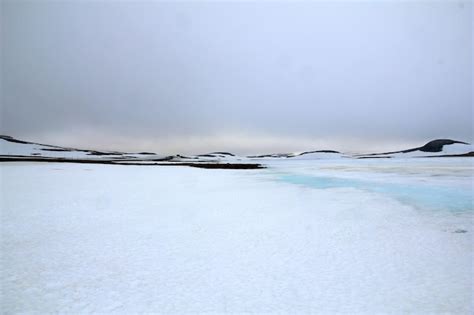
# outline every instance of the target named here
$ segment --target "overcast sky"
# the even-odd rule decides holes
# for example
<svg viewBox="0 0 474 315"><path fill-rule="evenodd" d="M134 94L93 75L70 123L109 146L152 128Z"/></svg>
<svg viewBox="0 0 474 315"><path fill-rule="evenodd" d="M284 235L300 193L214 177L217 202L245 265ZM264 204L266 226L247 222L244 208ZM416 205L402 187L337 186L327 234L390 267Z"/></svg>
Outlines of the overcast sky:
<svg viewBox="0 0 474 315"><path fill-rule="evenodd" d="M206 2L58 1L1 1L1 133L21 138L62 145L121 150L150 150L166 153L199 153L216 150L228 150L240 153L254 153L320 149L359 151L405 148L439 137L473 141L473 40L472 1L424 1L311 2L215 1Z"/></svg>

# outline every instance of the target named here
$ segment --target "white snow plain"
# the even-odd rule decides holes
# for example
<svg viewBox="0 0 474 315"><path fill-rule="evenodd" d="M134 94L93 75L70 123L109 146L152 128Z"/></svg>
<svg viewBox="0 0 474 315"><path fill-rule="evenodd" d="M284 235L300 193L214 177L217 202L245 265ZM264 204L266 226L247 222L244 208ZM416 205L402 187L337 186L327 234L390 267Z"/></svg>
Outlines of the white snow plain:
<svg viewBox="0 0 474 315"><path fill-rule="evenodd" d="M0 163L1 249L1 294L0 308L4 314L29 313L97 313L222 314L226 313L265 314L431 314L436 313L473 314L473 227L472 188L473 164L471 158L441 159L380 160L268 161L269 168L260 170L213 170L171 166L128 166L40 163ZM425 202L431 196L436 199L434 203Z"/></svg>

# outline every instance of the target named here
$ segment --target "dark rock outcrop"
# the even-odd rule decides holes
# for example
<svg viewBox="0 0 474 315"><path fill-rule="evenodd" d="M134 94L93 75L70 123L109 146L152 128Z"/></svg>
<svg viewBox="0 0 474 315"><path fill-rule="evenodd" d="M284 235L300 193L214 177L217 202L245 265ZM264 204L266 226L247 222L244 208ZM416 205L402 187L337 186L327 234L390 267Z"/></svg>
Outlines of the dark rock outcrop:
<svg viewBox="0 0 474 315"><path fill-rule="evenodd" d="M297 156L299 156L307 154L316 153L333 153L340 154L340 152L339 151L331 150L318 150L314 151L309 151L301 153Z"/></svg>
<svg viewBox="0 0 474 315"><path fill-rule="evenodd" d="M446 139L438 139L429 142L423 146L417 149L424 152L441 152L443 148L444 145L449 145L458 143L461 144L469 145L469 143L454 140Z"/></svg>
<svg viewBox="0 0 474 315"><path fill-rule="evenodd" d="M235 156L234 154L227 152L212 152L208 154L215 155L224 155L231 156Z"/></svg>
<svg viewBox="0 0 474 315"><path fill-rule="evenodd" d="M442 152L444 144L445 145L449 145L458 143L460 144L469 145L469 143L464 142L455 140L447 139L438 139L431 141L420 147L404 150L388 152L380 153L364 154L364 156L386 155L400 153L408 153L417 151L426 152Z"/></svg>

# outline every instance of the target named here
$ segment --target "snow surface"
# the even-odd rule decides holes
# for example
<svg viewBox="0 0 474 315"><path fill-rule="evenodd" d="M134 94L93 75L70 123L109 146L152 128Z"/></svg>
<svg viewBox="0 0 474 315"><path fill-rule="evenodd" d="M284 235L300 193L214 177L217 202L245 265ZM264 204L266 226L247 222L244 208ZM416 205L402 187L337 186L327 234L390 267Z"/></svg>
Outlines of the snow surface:
<svg viewBox="0 0 474 315"><path fill-rule="evenodd" d="M455 159L443 158L388 161L341 159L334 161L274 161L264 170L209 170L179 167L126 166L40 163L0 163L1 221L1 310L6 313L127 313L220 314L225 313L318 314L433 313L470 314L474 312L472 254L473 238L472 183L473 167L471 159ZM418 201L419 190L410 190L413 198L402 199L397 191L400 186L415 187L420 184L449 200L438 207ZM471 207L451 208L451 201L459 199L470 202ZM454 191L468 193L453 196ZM378 186L389 188L377 191Z"/></svg>

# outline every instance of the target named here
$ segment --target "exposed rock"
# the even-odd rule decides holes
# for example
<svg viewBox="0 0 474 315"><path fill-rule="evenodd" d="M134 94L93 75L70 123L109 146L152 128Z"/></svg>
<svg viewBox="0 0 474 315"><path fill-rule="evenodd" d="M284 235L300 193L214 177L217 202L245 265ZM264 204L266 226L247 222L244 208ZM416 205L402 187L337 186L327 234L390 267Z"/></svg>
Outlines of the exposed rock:
<svg viewBox="0 0 474 315"><path fill-rule="evenodd" d="M333 153L340 154L340 152L339 151L331 150L318 150L314 151L310 151L304 152L299 154L299 156L307 154L316 153Z"/></svg>
<svg viewBox="0 0 474 315"><path fill-rule="evenodd" d="M429 142L423 146L417 149L424 152L440 152L443 150L443 146L445 145L449 145L457 143L462 144L469 145L469 143L454 140L446 139L438 139Z"/></svg>
<svg viewBox="0 0 474 315"><path fill-rule="evenodd" d="M448 139L437 139L432 141L431 141L420 147L404 150L388 152L381 153L363 154L363 156L367 156L384 155L402 153L408 153L417 151L426 152L442 152L444 144L445 145L449 145L458 143L461 144L469 145L469 143Z"/></svg>
<svg viewBox="0 0 474 315"><path fill-rule="evenodd" d="M212 152L208 154L217 155L224 155L231 156L235 156L234 154L227 152Z"/></svg>

